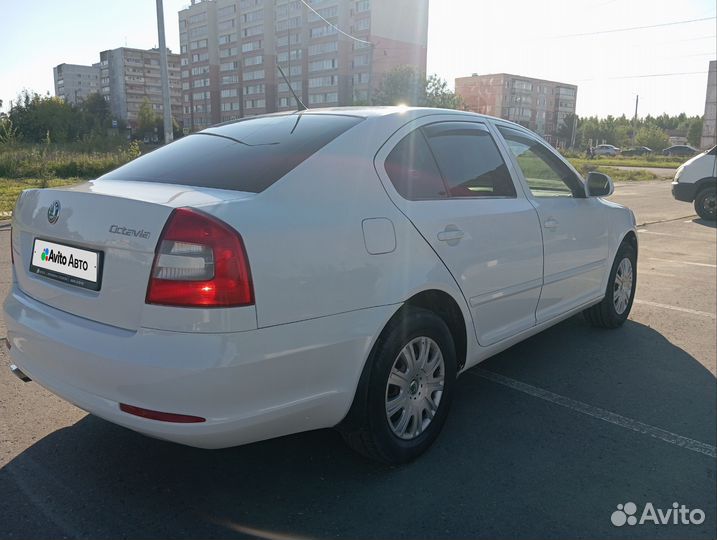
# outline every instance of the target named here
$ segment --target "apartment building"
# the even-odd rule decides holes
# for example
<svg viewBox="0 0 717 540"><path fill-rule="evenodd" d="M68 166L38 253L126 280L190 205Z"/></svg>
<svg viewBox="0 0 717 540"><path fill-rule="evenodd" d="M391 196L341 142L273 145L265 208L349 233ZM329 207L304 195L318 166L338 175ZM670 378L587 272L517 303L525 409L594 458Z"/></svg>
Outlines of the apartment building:
<svg viewBox="0 0 717 540"><path fill-rule="evenodd" d="M705 149L709 149L717 144L717 61L714 60L709 63L708 79L706 91L705 106L703 121L703 129L700 144L700 148Z"/></svg>
<svg viewBox="0 0 717 540"><path fill-rule="evenodd" d="M73 64L62 63L53 68L53 72L55 95L68 103L75 105L87 98L91 93L96 93L100 91L100 72L99 63L90 66Z"/></svg>
<svg viewBox="0 0 717 540"><path fill-rule="evenodd" d="M153 110L159 115L163 115L163 105L159 49L146 50L123 47L100 52L100 92L109 103L114 120L122 120L132 127L137 127L139 110L144 100L148 100ZM168 59L168 66L172 115L181 124L182 117L181 98L180 59L179 54L173 54L169 50Z"/></svg>
<svg viewBox="0 0 717 540"><path fill-rule="evenodd" d="M575 113L576 105L577 86L569 84L502 73L458 78L455 81L455 91L462 98L468 109L474 112L495 116L518 123L538 133L551 143L567 144L571 141L559 141L557 134L566 116Z"/></svg>
<svg viewBox="0 0 717 540"><path fill-rule="evenodd" d="M297 95L310 108L368 103L372 89L376 89L385 73L400 65L410 65L423 72L426 68L428 0L309 0L305 3L299 0L192 0L191 5L179 12L183 116L185 128L200 129L212 124L251 115L295 109L296 105L288 85L280 75L277 66L281 66Z"/></svg>

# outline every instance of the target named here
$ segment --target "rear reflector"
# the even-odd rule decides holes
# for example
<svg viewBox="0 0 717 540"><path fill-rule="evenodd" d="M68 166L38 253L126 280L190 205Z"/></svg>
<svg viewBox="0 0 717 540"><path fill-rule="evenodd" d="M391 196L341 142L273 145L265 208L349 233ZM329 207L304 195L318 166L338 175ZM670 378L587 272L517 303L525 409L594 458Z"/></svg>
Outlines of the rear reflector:
<svg viewBox="0 0 717 540"><path fill-rule="evenodd" d="M232 307L254 305L254 298L250 269L242 238L239 233L225 223L200 211L188 208L179 208L172 212L158 242L146 297L146 303L186 307Z"/></svg>
<svg viewBox="0 0 717 540"><path fill-rule="evenodd" d="M205 418L187 415L155 411L121 403L118 405L123 412L148 419L176 423L197 423L206 422Z"/></svg>

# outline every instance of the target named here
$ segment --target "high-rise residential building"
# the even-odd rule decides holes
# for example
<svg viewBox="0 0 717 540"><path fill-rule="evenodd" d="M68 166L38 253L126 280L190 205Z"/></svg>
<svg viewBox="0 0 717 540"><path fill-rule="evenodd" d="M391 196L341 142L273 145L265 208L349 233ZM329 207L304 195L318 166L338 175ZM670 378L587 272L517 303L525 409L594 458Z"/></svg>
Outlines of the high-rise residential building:
<svg viewBox="0 0 717 540"><path fill-rule="evenodd" d="M700 144L701 149L709 149L717 144L717 61L713 60L709 64L708 80L707 84L704 115L703 118L703 129Z"/></svg>
<svg viewBox="0 0 717 540"><path fill-rule="evenodd" d="M55 95L70 104L77 104L85 99L92 93L96 93L100 91L100 71L99 64L87 65L82 65L62 63L53 68L53 74L55 90Z"/></svg>
<svg viewBox="0 0 717 540"><path fill-rule="evenodd" d="M571 141L559 141L558 132L567 115L574 114L576 109L577 86L569 84L502 73L458 78L455 81L455 91L463 100L468 109L474 112L495 116L518 123L542 135L549 142L567 144Z"/></svg>
<svg viewBox="0 0 717 540"><path fill-rule="evenodd" d="M122 120L132 127L137 127L139 109L144 101L148 100L153 110L159 115L163 114L163 105L159 49L146 50L123 47L100 52L100 83L101 93L108 102L114 119ZM178 54L173 54L169 50L168 59L168 66L172 115L181 124L182 119L181 98L180 59Z"/></svg>
<svg viewBox="0 0 717 540"><path fill-rule="evenodd" d="M276 66L281 66L297 95L308 107L342 106L367 103L384 75L397 66L408 65L425 74L426 67L428 0L306 0L192 0L191 5L179 12L183 115L185 128L200 129L212 124L245 116L296 109L295 100Z"/></svg>

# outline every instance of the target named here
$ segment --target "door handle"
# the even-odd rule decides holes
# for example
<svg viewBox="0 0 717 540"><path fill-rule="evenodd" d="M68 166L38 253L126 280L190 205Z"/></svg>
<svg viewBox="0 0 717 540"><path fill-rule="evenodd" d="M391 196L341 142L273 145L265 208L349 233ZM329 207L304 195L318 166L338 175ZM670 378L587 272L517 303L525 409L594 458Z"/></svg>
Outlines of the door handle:
<svg viewBox="0 0 717 540"><path fill-rule="evenodd" d="M453 227L449 226L443 231L438 233L437 237L439 241L446 242L450 245L454 245L463 238L464 232L454 226Z"/></svg>
<svg viewBox="0 0 717 540"><path fill-rule="evenodd" d="M556 229L560 223L552 217L547 219L544 223L544 227L547 229Z"/></svg>

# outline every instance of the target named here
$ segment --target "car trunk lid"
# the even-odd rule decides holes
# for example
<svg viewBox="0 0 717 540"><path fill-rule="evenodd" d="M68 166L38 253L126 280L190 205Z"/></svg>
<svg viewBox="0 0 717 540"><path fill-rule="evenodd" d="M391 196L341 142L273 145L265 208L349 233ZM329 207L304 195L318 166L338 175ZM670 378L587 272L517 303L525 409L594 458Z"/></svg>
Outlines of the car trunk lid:
<svg viewBox="0 0 717 540"><path fill-rule="evenodd" d="M134 331L140 326L147 288L157 242L172 210L179 207L209 207L226 201L254 197L249 193L170 184L100 180L72 187L25 191L19 199L13 217L14 264L19 288L29 296L52 307L95 321ZM97 265L96 283L92 281L92 270Z"/></svg>

